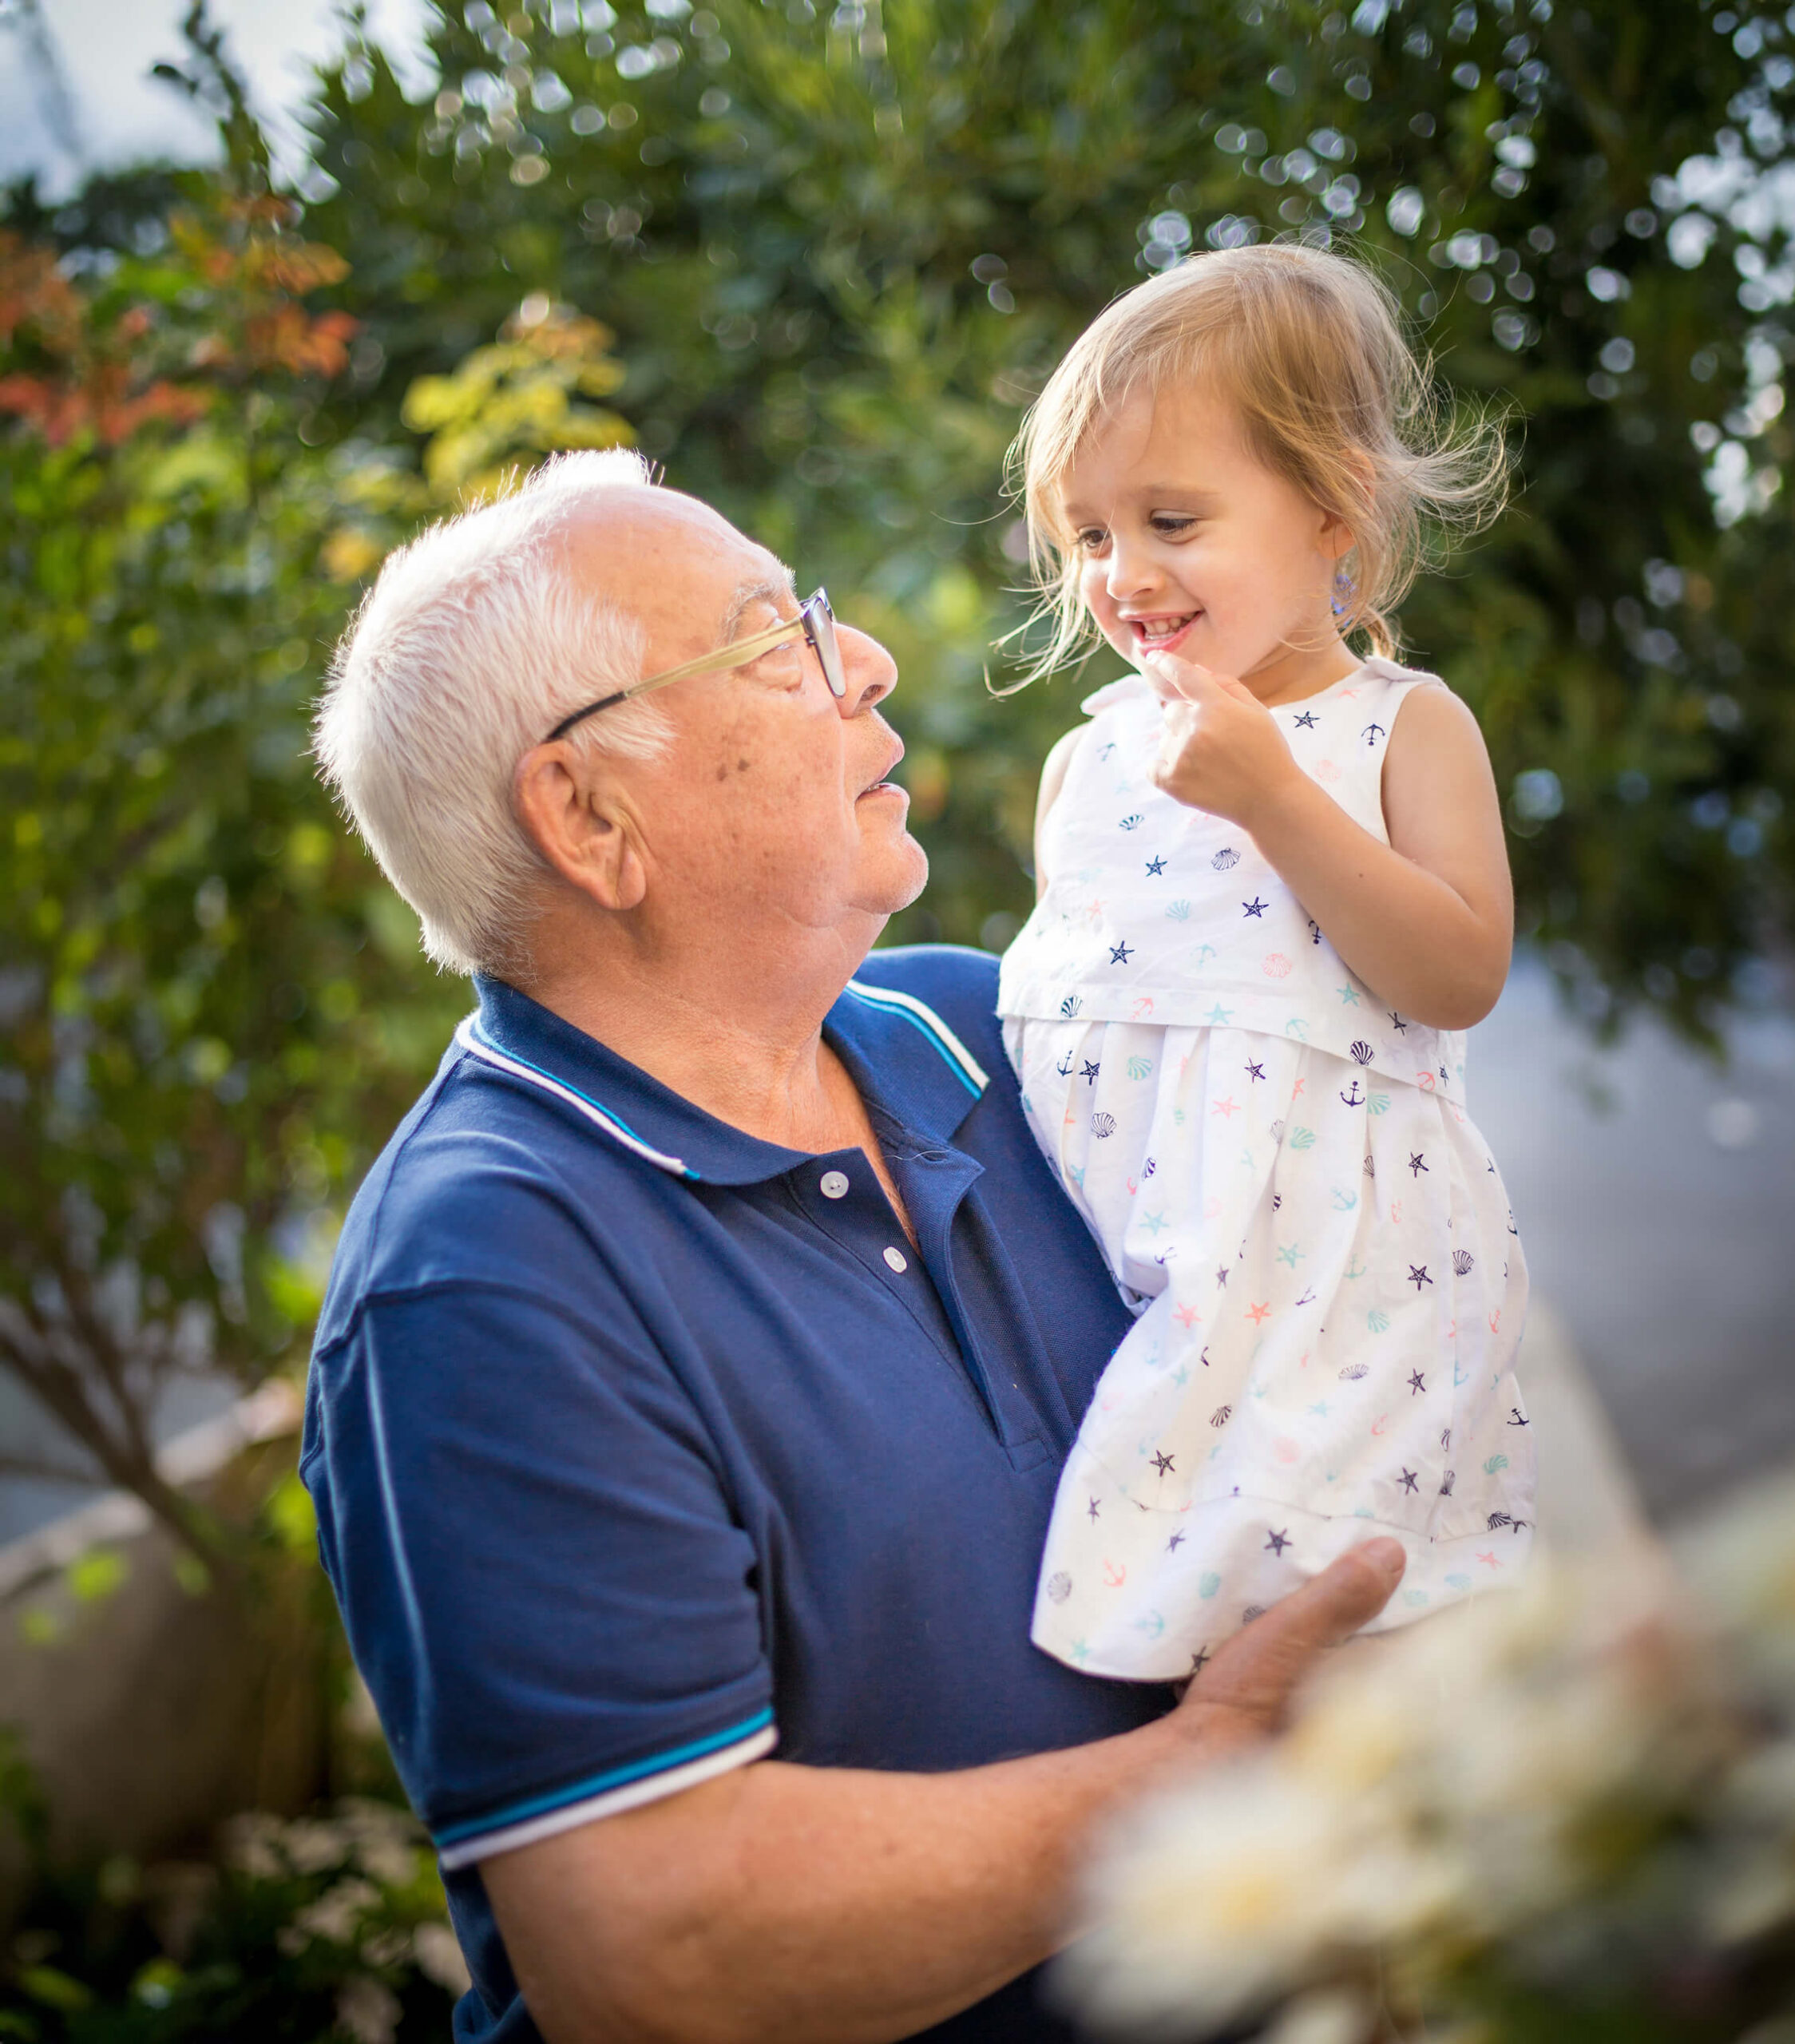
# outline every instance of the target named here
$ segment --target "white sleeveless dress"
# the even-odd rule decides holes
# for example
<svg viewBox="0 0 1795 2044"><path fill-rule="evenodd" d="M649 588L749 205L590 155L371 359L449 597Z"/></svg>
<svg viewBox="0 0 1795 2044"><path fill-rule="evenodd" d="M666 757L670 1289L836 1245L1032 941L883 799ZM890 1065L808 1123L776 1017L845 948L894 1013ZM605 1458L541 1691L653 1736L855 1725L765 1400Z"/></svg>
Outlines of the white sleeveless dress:
<svg viewBox="0 0 1795 2044"><path fill-rule="evenodd" d="M1141 1679L1183 1676L1262 1609L1373 1533L1394 1535L1409 1557L1402 1587L1369 1630L1385 1630L1519 1576L1534 1519L1531 1437L1512 1368L1527 1305L1526 1270L1500 1175L1464 1107L1464 1037L1408 1020L1352 972L1246 832L1152 786L1162 712L1149 684L1136 675L1099 691L1047 828L1048 889L1003 961L998 1004L1032 1127L1139 1316L1102 1377L1061 1480L1041 1568L1032 1636L1045 1650L1087 1672ZM1388 735L1407 695L1438 680L1375 660L1324 692L1273 711L1298 764L1373 836L1387 843L1380 786Z"/></svg>

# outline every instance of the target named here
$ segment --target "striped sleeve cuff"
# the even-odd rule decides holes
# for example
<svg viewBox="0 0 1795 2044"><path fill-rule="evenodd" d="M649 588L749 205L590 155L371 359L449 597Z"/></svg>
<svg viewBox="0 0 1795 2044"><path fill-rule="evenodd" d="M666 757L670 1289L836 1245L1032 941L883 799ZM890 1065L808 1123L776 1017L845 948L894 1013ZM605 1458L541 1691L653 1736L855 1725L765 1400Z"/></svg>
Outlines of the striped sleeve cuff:
<svg viewBox="0 0 1795 2044"><path fill-rule="evenodd" d="M660 1800L765 1756L776 1744L777 1731L770 1708L723 1731L499 1810L488 1816L446 1827L435 1833L442 1868L450 1872L532 1844L589 1822Z"/></svg>

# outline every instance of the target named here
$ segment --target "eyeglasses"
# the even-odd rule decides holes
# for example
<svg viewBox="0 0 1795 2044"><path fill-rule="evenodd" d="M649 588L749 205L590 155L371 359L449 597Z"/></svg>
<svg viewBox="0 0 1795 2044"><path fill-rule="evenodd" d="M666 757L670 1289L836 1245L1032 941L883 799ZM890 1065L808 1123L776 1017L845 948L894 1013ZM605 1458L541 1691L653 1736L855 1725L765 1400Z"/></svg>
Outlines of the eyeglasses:
<svg viewBox="0 0 1795 2044"><path fill-rule="evenodd" d="M846 681L835 628L835 620L826 591L820 588L801 605L797 619L786 620L707 655L616 691L573 712L551 730L545 743L561 739L586 718L685 678L707 672L724 671L743 666L779 645L802 635L814 651L831 694L839 700L846 695Z"/></svg>

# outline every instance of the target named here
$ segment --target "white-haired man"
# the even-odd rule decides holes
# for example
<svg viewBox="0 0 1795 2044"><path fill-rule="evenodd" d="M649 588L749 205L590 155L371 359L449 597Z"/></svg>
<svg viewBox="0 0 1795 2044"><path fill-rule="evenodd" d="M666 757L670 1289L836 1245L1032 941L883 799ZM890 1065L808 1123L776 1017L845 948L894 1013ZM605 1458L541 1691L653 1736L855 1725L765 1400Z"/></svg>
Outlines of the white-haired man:
<svg viewBox="0 0 1795 2044"><path fill-rule="evenodd" d="M1267 1729L1302 1666L1381 1606L1401 1571L1401 1549L1373 1542L1241 1634L1186 1694L1084 1678L1031 1649L1027 1622L1040 1539L1077 1416L1127 1318L1094 1247L1037 1155L997 1042L993 961L963 951L867 953L926 876L892 772L902 747L878 710L897 676L882 648L794 595L787 571L704 505L653 485L631 457L577 455L551 465L521 493L430 532L390 561L346 643L319 721L322 764L444 964L477 974L480 1003L352 1206L318 1333L303 1454L326 1561L403 1780L437 1841L474 1984L456 2016L464 2040L1033 2040L1069 2034L1036 2003L1033 1971L1067 1934L1072 1872L1093 1824L1160 1771L1199 1763Z"/></svg>

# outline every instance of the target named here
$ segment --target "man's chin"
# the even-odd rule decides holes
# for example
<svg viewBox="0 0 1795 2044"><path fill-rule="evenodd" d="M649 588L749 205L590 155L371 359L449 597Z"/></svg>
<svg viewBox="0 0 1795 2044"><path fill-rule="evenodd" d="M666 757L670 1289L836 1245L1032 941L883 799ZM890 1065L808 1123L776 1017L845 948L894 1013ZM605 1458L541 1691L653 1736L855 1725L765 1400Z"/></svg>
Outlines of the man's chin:
<svg viewBox="0 0 1795 2044"><path fill-rule="evenodd" d="M880 861L879 870L868 877L868 883L862 889L858 905L862 912L877 917L882 923L916 903L925 890L929 877L928 859L921 846L906 833L901 848L896 848L890 859Z"/></svg>

